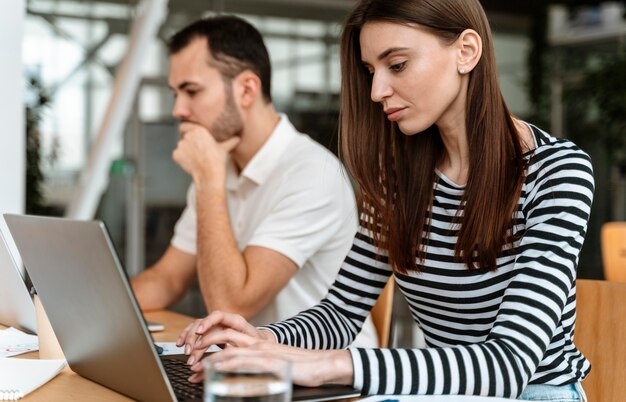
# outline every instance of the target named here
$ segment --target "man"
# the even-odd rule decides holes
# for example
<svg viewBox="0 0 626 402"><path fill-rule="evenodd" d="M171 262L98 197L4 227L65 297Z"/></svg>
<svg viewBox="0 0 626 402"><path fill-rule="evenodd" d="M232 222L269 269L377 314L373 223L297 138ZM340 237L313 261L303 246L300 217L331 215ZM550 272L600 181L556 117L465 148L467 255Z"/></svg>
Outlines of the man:
<svg viewBox="0 0 626 402"><path fill-rule="evenodd" d="M351 245L357 224L354 196L348 180L337 159L329 152L306 136L297 132L286 116L277 114L271 101L270 88L271 67L268 54L259 31L243 20L229 15L199 20L174 35L169 44L170 56L169 84L176 98L173 114L180 122L180 139L172 158L194 179L187 196L188 204L177 224L171 244L158 262L131 282L142 310L163 309L178 301L197 277L207 311L220 310L237 313L259 325L285 319L315 304L324 297ZM359 342L375 347L377 341L369 319Z"/></svg>

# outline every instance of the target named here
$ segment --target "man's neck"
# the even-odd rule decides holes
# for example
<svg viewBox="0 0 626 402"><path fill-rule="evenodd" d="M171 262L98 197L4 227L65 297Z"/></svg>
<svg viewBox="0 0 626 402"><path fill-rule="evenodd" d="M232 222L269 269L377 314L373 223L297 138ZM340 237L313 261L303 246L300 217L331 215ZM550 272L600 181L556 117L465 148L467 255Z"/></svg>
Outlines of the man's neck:
<svg viewBox="0 0 626 402"><path fill-rule="evenodd" d="M254 156L261 148L272 134L279 122L280 117L271 103L264 106L247 116L241 136L241 142L231 154L232 157L239 172L243 171L245 167Z"/></svg>

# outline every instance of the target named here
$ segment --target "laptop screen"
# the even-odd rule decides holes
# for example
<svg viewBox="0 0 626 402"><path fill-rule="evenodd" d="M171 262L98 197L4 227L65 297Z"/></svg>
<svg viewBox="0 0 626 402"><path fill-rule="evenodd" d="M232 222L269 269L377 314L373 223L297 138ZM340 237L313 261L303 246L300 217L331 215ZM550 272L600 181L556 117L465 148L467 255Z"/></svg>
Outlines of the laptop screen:
<svg viewBox="0 0 626 402"><path fill-rule="evenodd" d="M79 221L57 218L12 215L6 214L5 219L69 365L75 372L100 384L138 400L147 401L175 400L172 388L167 379L140 311L104 225L100 222Z"/></svg>
<svg viewBox="0 0 626 402"><path fill-rule="evenodd" d="M10 250L9 245L4 233L0 229L0 295L2 295L2 301L0 304L0 324L16 327L34 333L36 332L36 320L34 306L30 294L18 269L17 262Z"/></svg>

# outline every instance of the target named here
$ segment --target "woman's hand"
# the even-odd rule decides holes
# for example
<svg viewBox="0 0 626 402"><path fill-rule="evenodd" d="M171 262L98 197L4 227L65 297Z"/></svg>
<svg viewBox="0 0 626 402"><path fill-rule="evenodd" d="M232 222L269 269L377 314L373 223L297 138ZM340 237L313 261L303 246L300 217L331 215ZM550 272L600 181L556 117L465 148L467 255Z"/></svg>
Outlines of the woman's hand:
<svg viewBox="0 0 626 402"><path fill-rule="evenodd" d="M242 347L253 345L258 342L263 341L267 343L275 343L274 335L270 331L264 330L259 330L247 322L244 318L239 315L215 311L203 319L199 319L186 327L177 340L176 345L180 347L184 345L184 353L191 356L187 363L191 365L200 360L205 350L212 345L222 345Z"/></svg>
<svg viewBox="0 0 626 402"><path fill-rule="evenodd" d="M310 350L283 345L263 340L253 341L250 336L251 345L246 347L235 347L227 348L222 351L214 353L206 357L209 361L216 362L239 356L244 357L252 356L281 358L292 361L292 380L294 384L306 386L318 386L324 384L341 384L348 385L352 384L353 374L353 368L350 353L346 350ZM202 362L197 362L190 367L195 373L188 379L192 382L201 382L203 377L203 367ZM240 359L232 359L231 362L246 362L245 358ZM248 337L244 334L237 334L238 338Z"/></svg>

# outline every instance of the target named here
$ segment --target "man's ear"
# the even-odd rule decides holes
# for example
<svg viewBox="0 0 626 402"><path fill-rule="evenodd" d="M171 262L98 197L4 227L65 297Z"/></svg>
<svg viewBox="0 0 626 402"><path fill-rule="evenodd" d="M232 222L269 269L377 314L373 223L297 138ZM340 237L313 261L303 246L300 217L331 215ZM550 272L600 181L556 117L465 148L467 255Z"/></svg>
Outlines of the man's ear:
<svg viewBox="0 0 626 402"><path fill-rule="evenodd" d="M456 42L456 47L458 51L457 62L458 70L460 74L465 74L470 72L478 63L482 55L482 40L479 34L475 31L471 29L465 29L459 36Z"/></svg>
<svg viewBox="0 0 626 402"><path fill-rule="evenodd" d="M237 75L233 81L235 95L238 99L241 106L244 109L251 107L255 102L260 95L261 97L261 81L259 77L250 70L245 70L238 75Z"/></svg>

